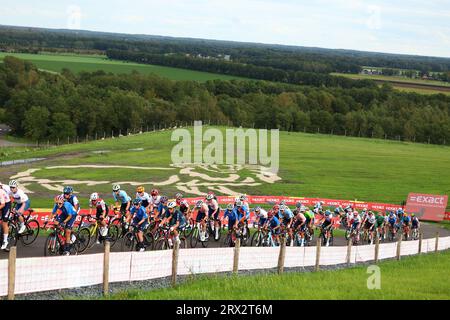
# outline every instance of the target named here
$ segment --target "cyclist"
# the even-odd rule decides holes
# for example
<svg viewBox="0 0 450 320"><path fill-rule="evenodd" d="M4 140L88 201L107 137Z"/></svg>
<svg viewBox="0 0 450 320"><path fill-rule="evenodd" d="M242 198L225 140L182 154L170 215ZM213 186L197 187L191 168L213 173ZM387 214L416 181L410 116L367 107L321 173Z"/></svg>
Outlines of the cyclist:
<svg viewBox="0 0 450 320"><path fill-rule="evenodd" d="M186 226L186 219L184 215L180 210L176 209L176 201L170 201L167 206L168 210L162 222L162 224L168 223L169 227L170 234L173 234L177 243L181 243L179 236L179 232L182 232ZM170 246L172 246L172 239L169 237L168 241Z"/></svg>
<svg viewBox="0 0 450 320"><path fill-rule="evenodd" d="M293 239L293 235L291 226L293 219L294 216L291 210L285 205L280 205L279 208L278 217L282 223L284 227L285 227L290 238L291 243L287 245L292 245Z"/></svg>
<svg viewBox="0 0 450 320"><path fill-rule="evenodd" d="M255 224L256 222L258 225L258 229L262 229L261 228L267 221L267 211L257 206L254 210L256 218Z"/></svg>
<svg viewBox="0 0 450 320"><path fill-rule="evenodd" d="M364 226L364 230L368 230L366 231L371 235L370 240L370 244L373 244L374 235L376 223L376 219L372 211L369 211L365 220Z"/></svg>
<svg viewBox="0 0 450 320"><path fill-rule="evenodd" d="M301 209L298 208L293 211L294 217L292 226L293 230L293 233L299 232L303 232L307 226L307 220Z"/></svg>
<svg viewBox="0 0 450 320"><path fill-rule="evenodd" d="M355 231L356 233L356 242L359 242L359 231L361 224L361 218L358 212L355 210L353 213L353 215L350 221L350 223L352 226L352 232Z"/></svg>
<svg viewBox="0 0 450 320"><path fill-rule="evenodd" d="M245 194L241 194L243 195L240 195L239 200L242 201L243 206L246 206L244 207L249 208L249 205L247 196Z"/></svg>
<svg viewBox="0 0 450 320"><path fill-rule="evenodd" d="M183 194L179 193L176 193L175 196L176 205L179 206L180 206L182 201L183 201Z"/></svg>
<svg viewBox="0 0 450 320"><path fill-rule="evenodd" d="M145 249L144 245L143 232L145 229L148 223L147 219L148 217L146 211L146 209L141 205L141 201L138 199L134 199L133 202L133 206L130 210L130 214L131 214L133 219L132 222L133 227L135 227L138 232L137 233L137 237L139 242L137 244L137 250L142 253Z"/></svg>
<svg viewBox="0 0 450 320"><path fill-rule="evenodd" d="M323 212L322 207L324 203L323 201L321 201L317 202L314 206L314 213L317 213L318 214Z"/></svg>
<svg viewBox="0 0 450 320"><path fill-rule="evenodd" d="M219 236L219 218L220 208L217 200L215 199L214 194L209 193L206 197L206 203L208 207L208 223L210 223L210 221L214 221L214 225L215 233L214 238L217 240Z"/></svg>
<svg viewBox="0 0 450 320"><path fill-rule="evenodd" d="M407 213L403 212L402 219L403 231L406 235L407 234L409 233L409 229L411 224L411 219Z"/></svg>
<svg viewBox="0 0 450 320"><path fill-rule="evenodd" d="M30 208L30 202L29 197L24 193L25 192L16 186L18 185L16 180L11 180L9 183L10 192L8 196L12 197L16 205L14 209L18 215L19 223L19 228L18 232L19 234L23 233L26 229L23 216L24 212Z"/></svg>
<svg viewBox="0 0 450 320"><path fill-rule="evenodd" d="M228 204L226 209L224 213L224 219L228 219L228 231L229 233L236 232L238 229L238 225L239 219L238 215L237 210L235 210L234 204L230 203L231 204Z"/></svg>
<svg viewBox="0 0 450 320"><path fill-rule="evenodd" d="M3 236L3 240L1 248L3 250L7 248L8 244L8 240L9 228L8 224L10 216L11 201L9 196L7 192L2 188L0 183L0 210L2 222Z"/></svg>
<svg viewBox="0 0 450 320"><path fill-rule="evenodd" d="M330 211L328 210L325 211L324 218L320 226L322 234L326 236L327 234L327 232L331 232L333 226L332 219L332 215ZM328 240L327 238L327 242L328 244Z"/></svg>
<svg viewBox="0 0 450 320"><path fill-rule="evenodd" d="M181 200L179 205L179 209L184 215L186 219L186 221L189 221L190 217L191 210L190 209L189 202L188 204L187 200Z"/></svg>
<svg viewBox="0 0 450 320"><path fill-rule="evenodd" d="M200 241L204 242L209 236L207 232L206 231L206 218L209 211L209 209L206 203L205 204L202 200L198 200L196 204L196 212L197 210L196 223L200 224L199 232L200 236Z"/></svg>
<svg viewBox="0 0 450 320"><path fill-rule="evenodd" d="M142 186L138 186L136 189L136 194L135 199L137 199L141 200L141 206L145 208L147 215L150 211L150 206L151 200L149 194L145 192L145 188Z"/></svg>
<svg viewBox="0 0 450 320"><path fill-rule="evenodd" d="M151 191L150 208L150 212L151 212L155 215L157 214L157 210L160 202L161 197L159 194L159 190L157 189L152 189Z"/></svg>
<svg viewBox="0 0 450 320"><path fill-rule="evenodd" d="M77 212L73 206L70 202L65 200L64 196L59 195L55 197L55 205L52 212L52 219L55 218L54 223L57 227L59 225L64 228L65 242L63 254L66 255L70 255L70 251L72 243L71 235L73 226L77 216Z"/></svg>
<svg viewBox="0 0 450 320"><path fill-rule="evenodd" d="M126 216L126 221L129 225L131 218L131 216L129 211L130 209L131 203L131 199L124 190L121 190L121 188L119 184L114 184L113 187L113 197L116 204L116 207L118 207L120 202L120 212L121 214Z"/></svg>
<svg viewBox="0 0 450 320"><path fill-rule="evenodd" d="M388 218L388 223L392 231L395 238L396 232L396 228L397 218L396 214L392 211L390 211Z"/></svg>
<svg viewBox="0 0 450 320"><path fill-rule="evenodd" d="M378 233L382 240L383 239L384 239L384 229L386 219L385 218L385 214L383 213L379 213L376 217L376 226Z"/></svg>
<svg viewBox="0 0 450 320"><path fill-rule="evenodd" d="M305 207L301 209L300 212L303 213L306 219L306 225L308 228L310 239L308 240L311 240L313 235L314 235L314 230L313 230L315 218L314 213L307 207Z"/></svg>
<svg viewBox="0 0 450 320"><path fill-rule="evenodd" d="M281 226L281 224L278 218L277 219L277 214L272 211L274 210L269 210L268 213L268 218L267 227L265 228L269 228L276 242L279 243L279 238Z"/></svg>
<svg viewBox="0 0 450 320"><path fill-rule="evenodd" d="M107 236L108 232L108 226L106 220L106 219L108 215L108 207L104 200L100 198L98 193L96 192L95 192L90 195L89 211L89 215L91 215L94 207L96 211L96 218L99 224L100 229L99 227L100 236L98 240L97 239L97 243L99 243Z"/></svg>
<svg viewBox="0 0 450 320"><path fill-rule="evenodd" d="M77 215L80 211L80 207L78 199L73 193L74 189L70 186L65 186L63 190L63 194L65 201L66 201L70 202L77 212Z"/></svg>
<svg viewBox="0 0 450 320"><path fill-rule="evenodd" d="M248 221L250 217L250 212L247 206L244 205L243 201L239 200L238 202L237 200L235 211L236 209L239 219L239 226L242 227L243 227L243 231L242 235L245 237L246 236Z"/></svg>

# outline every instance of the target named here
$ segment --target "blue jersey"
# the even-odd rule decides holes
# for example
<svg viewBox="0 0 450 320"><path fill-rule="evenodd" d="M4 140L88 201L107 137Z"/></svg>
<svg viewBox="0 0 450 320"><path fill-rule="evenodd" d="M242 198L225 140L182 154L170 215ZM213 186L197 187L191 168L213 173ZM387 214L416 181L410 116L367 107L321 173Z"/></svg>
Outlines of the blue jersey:
<svg viewBox="0 0 450 320"><path fill-rule="evenodd" d="M66 219L69 215L72 215L72 218L77 215L77 213L75 209L70 202L66 201L65 201L62 207L60 209L56 203L54 207L52 213L55 214L59 208L61 211L61 212L59 216L60 221L62 221Z"/></svg>
<svg viewBox="0 0 450 320"><path fill-rule="evenodd" d="M167 218L171 217L170 222L169 220L169 225L173 226L174 225L178 222L179 222L179 226L182 226L186 224L186 219L184 215L181 211L177 210L173 210L175 211L171 214L167 211L166 216Z"/></svg>
<svg viewBox="0 0 450 320"><path fill-rule="evenodd" d="M280 223L279 219L275 216L273 216L273 218L269 220L269 225L271 229L273 229L280 225Z"/></svg>
<svg viewBox="0 0 450 320"><path fill-rule="evenodd" d="M158 209L158 215L161 215L164 209L165 214L166 212L167 214L168 210L167 206L162 204L163 203L159 203L158 206L157 211Z"/></svg>
<svg viewBox="0 0 450 320"><path fill-rule="evenodd" d="M138 210L134 205L130 210L130 212L133 216L133 223L137 224L138 223L143 219L147 219L148 217L148 216L144 207L140 206Z"/></svg>
<svg viewBox="0 0 450 320"><path fill-rule="evenodd" d="M286 220L293 218L294 215L293 214L291 210L287 208L288 209L285 209L284 213L280 210L279 210L277 215L279 219L288 219Z"/></svg>
<svg viewBox="0 0 450 320"><path fill-rule="evenodd" d="M402 221L407 224L410 222L410 217L408 216L403 216Z"/></svg>
<svg viewBox="0 0 450 320"><path fill-rule="evenodd" d="M118 196L114 191L113 194L114 199L116 202L120 202L121 204L125 204L132 200L131 199L124 190L120 190Z"/></svg>
<svg viewBox="0 0 450 320"><path fill-rule="evenodd" d="M237 210L233 209L234 210L229 210L227 209L224 214L224 219L227 218L228 218L229 224L234 224L236 220L239 220L239 216L238 215Z"/></svg>
<svg viewBox="0 0 450 320"><path fill-rule="evenodd" d="M237 213L239 220L243 218L245 216L246 219L248 220L250 217L250 213L249 209L245 206L241 206L239 210L237 207L233 209L237 212Z"/></svg>

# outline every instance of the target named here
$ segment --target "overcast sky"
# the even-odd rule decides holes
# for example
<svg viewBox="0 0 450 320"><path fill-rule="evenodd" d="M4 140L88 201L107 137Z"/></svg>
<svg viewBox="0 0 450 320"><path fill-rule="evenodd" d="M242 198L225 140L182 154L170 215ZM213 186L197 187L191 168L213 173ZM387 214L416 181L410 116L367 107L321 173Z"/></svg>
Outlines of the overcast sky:
<svg viewBox="0 0 450 320"><path fill-rule="evenodd" d="M260 0L138 0L134 1L104 0L48 0L44 1L28 0L0 0L0 24L37 27L78 29L124 33L132 33L254 42L348 49L450 57L450 0L410 0L406 1L390 0Z"/></svg>

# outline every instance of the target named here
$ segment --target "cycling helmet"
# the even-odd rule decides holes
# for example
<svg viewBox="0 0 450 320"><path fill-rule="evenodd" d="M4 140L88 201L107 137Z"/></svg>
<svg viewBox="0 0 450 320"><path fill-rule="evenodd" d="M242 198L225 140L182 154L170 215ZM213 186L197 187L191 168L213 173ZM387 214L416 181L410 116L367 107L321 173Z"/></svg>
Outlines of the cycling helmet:
<svg viewBox="0 0 450 320"><path fill-rule="evenodd" d="M285 205L281 205L280 207L280 211L285 211L287 207Z"/></svg>
<svg viewBox="0 0 450 320"><path fill-rule="evenodd" d="M73 192L73 188L69 186L65 186L67 187L64 187L63 192L65 194L71 194Z"/></svg>
<svg viewBox="0 0 450 320"><path fill-rule="evenodd" d="M301 202L297 202L296 204L296 208L301 208L302 207L302 203Z"/></svg>
<svg viewBox="0 0 450 320"><path fill-rule="evenodd" d="M337 206L334 211L334 212L338 214L339 212L340 214L340 210Z"/></svg>
<svg viewBox="0 0 450 320"><path fill-rule="evenodd" d="M274 216L274 212L271 210L269 210L268 213L268 218L272 218Z"/></svg>
<svg viewBox="0 0 450 320"><path fill-rule="evenodd" d="M254 211L256 212L260 212L260 208L261 209L258 205L257 207L255 207Z"/></svg>
<svg viewBox="0 0 450 320"><path fill-rule="evenodd" d="M151 192L152 197L153 196L157 196L159 194L159 190L157 189L152 189Z"/></svg>
<svg viewBox="0 0 450 320"><path fill-rule="evenodd" d="M167 196L162 196L160 200L161 203L164 203L168 201L169 200Z"/></svg>
<svg viewBox="0 0 450 320"><path fill-rule="evenodd" d="M139 199L134 199L133 201L133 205L140 205L141 204L141 200Z"/></svg>
<svg viewBox="0 0 450 320"><path fill-rule="evenodd" d="M360 214L356 211L354 211L353 214L355 216L359 215Z"/></svg>
<svg viewBox="0 0 450 320"><path fill-rule="evenodd" d="M278 205L274 205L273 208L274 211L278 211L280 208L280 206Z"/></svg>
<svg viewBox="0 0 450 320"><path fill-rule="evenodd" d="M239 200L243 201L247 200L247 196L243 194L244 195L240 195Z"/></svg>
<svg viewBox="0 0 450 320"><path fill-rule="evenodd" d="M373 215L374 213L371 211L368 212L369 215Z"/></svg>
<svg viewBox="0 0 450 320"><path fill-rule="evenodd" d="M233 203L232 205L231 203L227 205L227 209L229 210L233 210L234 208Z"/></svg>
<svg viewBox="0 0 450 320"><path fill-rule="evenodd" d="M206 199L208 200L212 200L214 197L214 195L212 194L207 194Z"/></svg>
<svg viewBox="0 0 450 320"><path fill-rule="evenodd" d="M180 193L176 193L175 196L176 199L182 199L183 197L184 196Z"/></svg>
<svg viewBox="0 0 450 320"><path fill-rule="evenodd" d="M54 199L55 203L62 202L66 201L65 200L63 196L61 195L56 195Z"/></svg>
<svg viewBox="0 0 450 320"><path fill-rule="evenodd" d="M9 187L17 187L17 181L16 180L13 180L9 181Z"/></svg>
<svg viewBox="0 0 450 320"><path fill-rule="evenodd" d="M98 200L99 197L98 193L95 192L91 194L90 197L90 201L94 201Z"/></svg>
<svg viewBox="0 0 450 320"><path fill-rule="evenodd" d="M136 190L137 193L143 193L145 190L146 189L142 186L138 186Z"/></svg>
<svg viewBox="0 0 450 320"><path fill-rule="evenodd" d="M286 204L286 201L285 200L281 200L280 203L281 207L282 206Z"/></svg>
<svg viewBox="0 0 450 320"><path fill-rule="evenodd" d="M203 201L202 200L198 200L196 203L196 208L201 208L203 205Z"/></svg>
<svg viewBox="0 0 450 320"><path fill-rule="evenodd" d="M117 191L121 189L120 185L118 184L114 184L112 189L114 190L112 191Z"/></svg>
<svg viewBox="0 0 450 320"><path fill-rule="evenodd" d="M188 207L189 205L187 201L186 200L182 200L180 203L180 206Z"/></svg>
<svg viewBox="0 0 450 320"><path fill-rule="evenodd" d="M236 202L236 206L238 207L242 207L243 206L243 202L239 200Z"/></svg>
<svg viewBox="0 0 450 320"><path fill-rule="evenodd" d="M411 213L411 217L415 217L415 213Z"/></svg>
<svg viewBox="0 0 450 320"><path fill-rule="evenodd" d="M403 210L404 209L399 209L398 208L397 213L404 213Z"/></svg>
<svg viewBox="0 0 450 320"><path fill-rule="evenodd" d="M172 201L168 203L167 207L170 209L172 209L176 207L176 202Z"/></svg>

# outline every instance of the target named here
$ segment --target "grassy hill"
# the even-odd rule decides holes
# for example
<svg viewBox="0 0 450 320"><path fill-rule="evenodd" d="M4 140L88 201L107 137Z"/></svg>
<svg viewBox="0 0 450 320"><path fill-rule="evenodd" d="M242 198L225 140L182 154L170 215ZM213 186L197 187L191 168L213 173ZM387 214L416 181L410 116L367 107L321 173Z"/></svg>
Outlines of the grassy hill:
<svg viewBox="0 0 450 320"><path fill-rule="evenodd" d="M175 68L160 66L119 61L111 60L107 59L106 56L92 55L47 54L34 54L8 53L0 52L0 60L9 55L32 62L40 69L55 72L60 72L64 67L74 72L86 71L91 72L101 70L114 73L129 73L135 70L145 74L153 73L174 80L192 80L204 82L204 81L218 79L224 80L237 79L244 79L239 77L195 71L191 70Z"/></svg>
<svg viewBox="0 0 450 320"><path fill-rule="evenodd" d="M260 181L248 167L236 172L240 177L236 182L242 182L246 178L253 179L258 185L247 184L242 186L231 183L226 186L236 192L259 195L277 195L304 196L399 203L406 198L409 192L421 192L435 194L450 194L450 147L359 138L280 132L280 168L278 175L282 180L273 184ZM191 185L198 185L203 192L208 191L208 186L200 186L206 180L181 173L179 168L171 168L171 149L176 143L171 141L171 131L145 133L132 136L67 145L38 150L27 148L0 148L0 160L7 160L37 157L46 157L46 160L23 165L0 167L0 182L8 181L11 176L29 169L40 169L31 175L37 179L48 179L54 181L65 179L88 181L105 181L97 186L89 186L85 183L74 186L82 200L82 204L86 209L88 193L96 191L106 194L105 199L111 198L111 183L119 181L145 183L147 189L153 187L147 182L159 182L166 181L173 176L177 176L180 181L157 187L165 194L172 195L178 191L177 184L191 181ZM51 191L41 183L30 182L26 188L34 192L31 196L33 207L50 207L55 191ZM146 167L157 167L163 169L113 168L48 168L52 166L76 166L81 165L106 165ZM196 172L218 177L228 177L227 173L213 173L207 168L196 168ZM133 194L135 186L124 182L123 188ZM58 188L58 183L48 182L52 186ZM188 192L183 192L187 195L195 195Z"/></svg>

